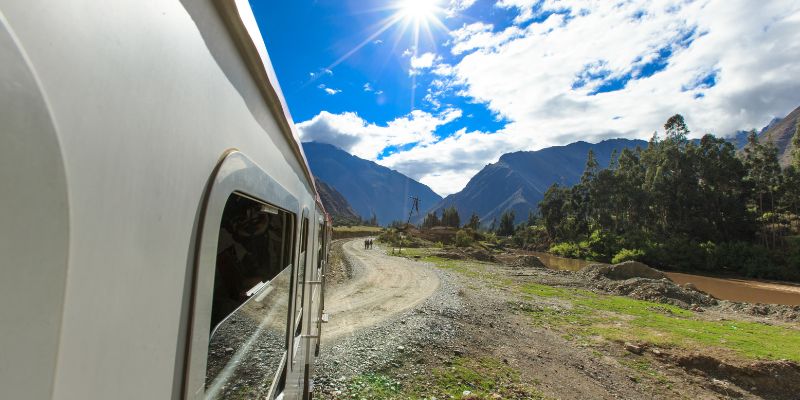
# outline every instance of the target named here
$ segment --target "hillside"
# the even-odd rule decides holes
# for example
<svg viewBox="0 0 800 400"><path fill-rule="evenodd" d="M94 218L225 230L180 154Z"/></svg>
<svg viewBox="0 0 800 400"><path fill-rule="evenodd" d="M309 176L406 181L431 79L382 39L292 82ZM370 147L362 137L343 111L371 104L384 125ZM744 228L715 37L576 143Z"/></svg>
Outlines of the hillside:
<svg viewBox="0 0 800 400"><path fill-rule="evenodd" d="M360 217L343 196L337 190L315 176L315 183L325 210L332 216L335 225L352 224L356 224L360 222Z"/></svg>
<svg viewBox="0 0 800 400"><path fill-rule="evenodd" d="M339 192L362 219L370 219L373 214L377 216L378 224L385 225L397 220L406 220L409 209L409 196L418 196L421 200L421 208L428 208L442 199L427 186L400 173L373 162L356 157L332 145L307 141L303 147L313 174Z"/></svg>
<svg viewBox="0 0 800 400"><path fill-rule="evenodd" d="M759 134L759 141L768 140L773 142L778 149L779 159L782 167L786 167L790 164L793 147L791 144L791 140L796 130L797 123L800 116L800 106L785 117L781 119L774 120L763 130Z"/></svg>
<svg viewBox="0 0 800 400"><path fill-rule="evenodd" d="M645 147L648 143L642 140L612 139L595 144L581 141L564 146L551 147L536 151L523 151L504 154L497 163L487 165L469 181L463 190L444 199L433 208L440 214L443 208L455 206L463 220L467 220L473 211L478 214L483 225L488 225L505 211L510 209L515 211L517 222L524 220L530 210L535 210L545 191L554 183L571 186L577 183L585 167L587 152L592 149L601 167L607 167L613 151L625 148Z"/></svg>

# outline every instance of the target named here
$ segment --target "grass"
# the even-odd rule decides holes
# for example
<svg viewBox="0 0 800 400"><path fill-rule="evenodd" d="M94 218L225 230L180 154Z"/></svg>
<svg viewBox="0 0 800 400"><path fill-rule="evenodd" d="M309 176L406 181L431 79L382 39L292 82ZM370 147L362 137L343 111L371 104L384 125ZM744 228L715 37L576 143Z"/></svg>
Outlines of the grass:
<svg viewBox="0 0 800 400"><path fill-rule="evenodd" d="M543 395L532 386L521 382L519 372L495 359L489 358L472 358L460 357L453 360L450 365L436 368L430 373L402 384L384 374L364 374L353 378L347 386L347 392L343 397L362 399L418 399L422 398L485 399L497 398L510 399L544 399Z"/></svg>
<svg viewBox="0 0 800 400"><path fill-rule="evenodd" d="M653 380L663 385L669 385L669 381L666 376L653 367L651 363L647 359L641 358L636 358L632 359L628 358L620 358L619 361L624 365L633 370L641 377Z"/></svg>
<svg viewBox="0 0 800 400"><path fill-rule="evenodd" d="M599 337L611 341L645 343L665 348L677 348L702 351L712 348L739 359L752 360L773 360L786 359L800 362L800 329L783 326L736 320L708 320L693 312L675 306L618 296L599 294L583 289L555 287L534 283L515 285L511 281L487 272L485 265L476 262L446 259L432 255L436 249L404 249L402 255L411 258L416 256L423 261L431 262L437 267L496 284L512 286L528 299L543 298L552 300L551 306L526 308L524 312L528 313L536 325L551 327L563 330L564 336L583 341L594 340Z"/></svg>
<svg viewBox="0 0 800 400"><path fill-rule="evenodd" d="M401 387L400 383L382 374L367 373L355 377L348 383L346 391L352 398L365 399L381 399L402 398Z"/></svg>
<svg viewBox="0 0 800 400"><path fill-rule="evenodd" d="M633 341L668 347L702 350L712 347L749 359L760 359L769 360L786 359L800 361L800 330L779 326L735 320L713 321L701 319L694 313L674 306L617 296L597 294L586 290L554 287L538 284L525 284L520 288L523 294L530 298L534 296L561 300L560 304L529 312L535 324L557 326L578 337L599 336L611 341Z"/></svg>

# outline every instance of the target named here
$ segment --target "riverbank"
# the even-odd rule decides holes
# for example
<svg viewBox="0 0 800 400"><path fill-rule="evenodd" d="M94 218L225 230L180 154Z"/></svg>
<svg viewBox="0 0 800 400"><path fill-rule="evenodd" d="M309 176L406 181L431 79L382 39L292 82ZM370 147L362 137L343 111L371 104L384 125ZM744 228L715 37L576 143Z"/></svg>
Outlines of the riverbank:
<svg viewBox="0 0 800 400"><path fill-rule="evenodd" d="M684 272L663 271L670 279L680 285L692 284L698 289L711 295L718 299L739 302L744 302L756 304L774 304L794 306L800 305L800 284L790 282L750 279L733 276L719 276L695 274ZM577 271L598 262L576 259L566 258L543 252L524 251L514 250L510 254L531 255L538 257L546 267L556 270Z"/></svg>

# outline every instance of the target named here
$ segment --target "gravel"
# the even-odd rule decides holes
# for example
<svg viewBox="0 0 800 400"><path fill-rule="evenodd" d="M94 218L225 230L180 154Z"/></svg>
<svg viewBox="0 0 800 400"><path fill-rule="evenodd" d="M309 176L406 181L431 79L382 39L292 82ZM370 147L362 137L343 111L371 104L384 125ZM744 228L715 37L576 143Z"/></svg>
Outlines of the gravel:
<svg viewBox="0 0 800 400"><path fill-rule="evenodd" d="M401 365L404 360L422 357L422 351L439 350L444 354L453 350L448 346L459 333L461 325L458 319L463 319L467 311L458 294L458 288L454 283L454 278L447 272L431 267L440 279L440 286L431 297L419 305L389 318L375 326L358 331L352 335L338 339L331 343L323 344L315 365L316 370L314 379L315 391L324 397L337 396L343 391L352 377L369 372L376 372ZM342 257L343 262L351 265L344 267L352 270L352 276L359 276L358 263L352 263L345 253ZM422 368L418 370L411 369L411 373L422 373Z"/></svg>

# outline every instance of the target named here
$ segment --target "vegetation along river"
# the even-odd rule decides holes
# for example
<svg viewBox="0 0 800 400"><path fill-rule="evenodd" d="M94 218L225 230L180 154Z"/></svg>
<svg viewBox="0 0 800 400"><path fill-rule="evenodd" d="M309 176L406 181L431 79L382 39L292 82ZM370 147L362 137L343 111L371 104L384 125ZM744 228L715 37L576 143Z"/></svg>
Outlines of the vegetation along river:
<svg viewBox="0 0 800 400"><path fill-rule="evenodd" d="M667 276L678 284L692 283L699 289L719 299L741 302L773 304L800 305L800 285L788 283L728 278L720 278L673 272L666 272ZM539 252L528 252L539 258L548 268L560 270L578 271L584 267L596 263L590 261L560 257L551 254Z"/></svg>

